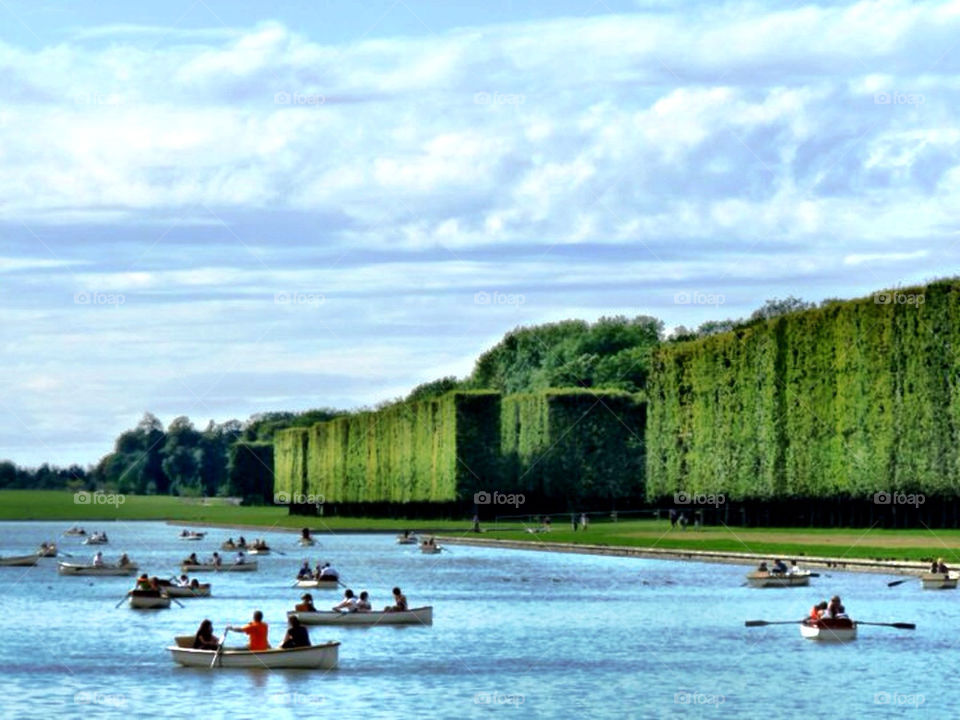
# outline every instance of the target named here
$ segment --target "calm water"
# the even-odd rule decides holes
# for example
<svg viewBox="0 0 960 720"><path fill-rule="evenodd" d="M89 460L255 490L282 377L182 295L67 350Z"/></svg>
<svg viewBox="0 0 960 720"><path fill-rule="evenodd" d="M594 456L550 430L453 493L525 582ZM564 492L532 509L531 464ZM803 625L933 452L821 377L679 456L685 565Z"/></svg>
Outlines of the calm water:
<svg viewBox="0 0 960 720"><path fill-rule="evenodd" d="M887 576L838 573L815 580L809 589L759 590L742 587L744 567L460 547L439 556L424 556L384 535L325 535L307 556L290 533L267 533L271 546L287 554L261 558L259 573L205 575L213 584L213 599L184 600L185 608L148 612L113 607L131 584L130 579L59 577L54 559L44 559L35 568L0 568L0 715L4 718L124 717L134 715L259 717L430 718L548 717L822 717L959 716L955 674L960 662L960 593L920 591L918 581L887 589ZM433 627L311 628L312 640L340 639L340 669L329 672L184 669L174 665L165 649L174 635L192 633L204 617L212 618L218 635L225 624L246 622L253 609L263 609L275 644L282 638L285 614L300 593L288 586L304 557L333 561L352 588L370 590L376 608L388 602L391 585L401 584L412 605L433 604L435 615ZM168 577L191 550L206 557L230 532L214 528L203 542L180 541L175 527L159 523L86 524L85 528L107 530L112 542L103 548L110 562L123 549L147 572ZM814 601L839 592L853 615L862 620L917 622L916 632L863 627L855 644L824 647L801 639L795 626L745 629L745 619L783 620L801 617ZM23 554L68 527L63 523L0 523L0 554ZM62 549L85 560L96 551L72 537L58 538ZM339 591L313 591L318 606L334 604Z"/></svg>

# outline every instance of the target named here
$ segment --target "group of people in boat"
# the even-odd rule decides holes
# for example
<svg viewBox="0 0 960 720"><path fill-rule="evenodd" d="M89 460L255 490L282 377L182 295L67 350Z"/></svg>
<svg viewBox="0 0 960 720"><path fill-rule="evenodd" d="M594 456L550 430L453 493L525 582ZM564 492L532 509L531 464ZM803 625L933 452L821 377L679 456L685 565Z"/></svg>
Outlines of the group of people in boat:
<svg viewBox="0 0 960 720"><path fill-rule="evenodd" d="M86 543L89 544L105 544L109 542L106 532L95 531L87 538Z"/></svg>
<svg viewBox="0 0 960 720"><path fill-rule="evenodd" d="M223 549L247 549L247 544L245 538L242 536L240 536L238 541L234 542L233 538L231 537L225 542L223 544Z"/></svg>
<svg viewBox="0 0 960 720"><path fill-rule="evenodd" d="M242 626L227 626L226 631L241 632L248 636L247 650L254 651L270 650L271 646L269 642L269 625L263 621L263 613L259 610L255 610L252 621ZM307 629L295 616L289 616L288 621L288 628L280 647L286 649L312 646ZM193 649L216 650L220 647L222 640L213 634L213 623L208 619L204 619L196 632L193 643Z"/></svg>
<svg viewBox="0 0 960 720"><path fill-rule="evenodd" d="M180 537L184 538L188 538L193 537L203 538L206 534L205 532L191 531L192 530L183 529L180 534Z"/></svg>
<svg viewBox="0 0 960 720"><path fill-rule="evenodd" d="M829 602L822 601L812 607L808 619L811 622L816 622L822 620L827 620L848 619L848 616L839 596L834 595Z"/></svg>
<svg viewBox="0 0 960 720"><path fill-rule="evenodd" d="M358 597L351 588L347 588L341 601L332 607L332 611L345 613L362 612L372 612L373 608L368 591L363 590ZM399 587L393 587L392 592L394 604L383 607L383 612L403 612L409 609L407 599ZM301 596L301 602L294 607L296 612L316 612L312 596L308 593Z"/></svg>
<svg viewBox="0 0 960 720"><path fill-rule="evenodd" d="M188 557L183 560L181 564L186 565L202 565L206 564L218 567L223 567L223 559L219 553L214 551L210 559L205 563L199 559L196 553L191 553ZM234 564L241 565L246 563L246 557L242 551L238 551Z"/></svg>
<svg viewBox="0 0 960 720"><path fill-rule="evenodd" d="M760 563L756 572L766 573L774 575L797 574L800 570L795 560L791 560L791 563L789 567L779 558L772 562L770 566L765 561Z"/></svg>
<svg viewBox="0 0 960 720"><path fill-rule="evenodd" d="M943 562L943 558L939 558L931 564L930 573L935 573L939 574L948 575L949 573L949 569Z"/></svg>
<svg viewBox="0 0 960 720"><path fill-rule="evenodd" d="M298 572L297 580L320 580L339 581L339 573L328 561L322 565L318 560L315 570L311 570L309 563L306 559Z"/></svg>
<svg viewBox="0 0 960 720"><path fill-rule="evenodd" d="M105 567L105 563L102 551L97 551L92 559L92 563L93 567ZM118 561L118 567L124 567L129 566L131 563L127 553L122 553Z"/></svg>

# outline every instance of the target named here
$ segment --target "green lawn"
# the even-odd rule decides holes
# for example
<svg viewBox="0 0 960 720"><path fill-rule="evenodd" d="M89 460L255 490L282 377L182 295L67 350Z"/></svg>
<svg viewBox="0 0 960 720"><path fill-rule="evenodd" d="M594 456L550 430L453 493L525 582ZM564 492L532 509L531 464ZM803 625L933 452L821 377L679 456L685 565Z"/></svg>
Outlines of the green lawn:
<svg viewBox="0 0 960 720"><path fill-rule="evenodd" d="M699 529L671 529L667 520L629 520L616 523L594 521L587 532L574 532L558 517L551 532L532 535L519 523L484 524L484 537L538 542L542 541L584 543L601 545L743 552L800 557L806 555L855 558L921 560L942 556L947 564L960 565L960 530L912 530L706 527ZM205 501L165 496L125 496L123 503L76 503L72 493L60 491L4 490L0 493L0 520L61 520L68 522L103 520L179 520L203 523L295 528L307 526L315 529L399 531L405 529L460 533L469 530L470 520L421 520L333 517L329 516L312 518L289 516L285 507L238 507L217 499Z"/></svg>

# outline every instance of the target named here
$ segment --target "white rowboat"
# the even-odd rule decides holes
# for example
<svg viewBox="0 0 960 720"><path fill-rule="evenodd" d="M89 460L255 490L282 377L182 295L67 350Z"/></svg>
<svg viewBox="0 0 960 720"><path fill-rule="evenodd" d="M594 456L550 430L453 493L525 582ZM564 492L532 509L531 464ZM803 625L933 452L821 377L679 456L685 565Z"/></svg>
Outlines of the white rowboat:
<svg viewBox="0 0 960 720"><path fill-rule="evenodd" d="M328 642L308 647L288 649L278 648L255 652L243 649L235 649L225 648L216 659L215 667L266 669L285 668L336 669L338 661L339 642ZM183 666L210 668L217 654L216 650L204 650L192 649L193 636L180 636L176 638L177 645L168 647L174 661Z"/></svg>
<svg viewBox="0 0 960 720"><path fill-rule="evenodd" d="M945 573L927 573L921 576L922 589L956 589L958 585L958 578L952 577Z"/></svg>
<svg viewBox="0 0 960 720"><path fill-rule="evenodd" d="M185 573L209 571L228 572L226 571L247 572L257 571L258 567L257 561L240 563L224 563L221 565L209 564L181 564L181 571Z"/></svg>
<svg viewBox="0 0 960 720"><path fill-rule="evenodd" d="M432 625L432 605L405 611L391 612L378 611L366 612L349 612L345 613L334 611L303 612L291 611L287 613L288 617L295 616L303 625L362 625L366 626L381 625L414 624Z"/></svg>
<svg viewBox="0 0 960 720"><path fill-rule="evenodd" d="M808 620L800 624L801 635L805 638L826 642L845 642L855 640L857 635L857 624L849 619L837 618L839 619L822 619L813 623Z"/></svg>
<svg viewBox="0 0 960 720"><path fill-rule="evenodd" d="M253 548L248 551L248 555L265 555L270 554L271 550L270 548Z"/></svg>
<svg viewBox="0 0 960 720"><path fill-rule="evenodd" d="M336 589L339 585L339 580L328 580L304 579L296 581L296 587L302 588L323 589Z"/></svg>
<svg viewBox="0 0 960 720"><path fill-rule="evenodd" d="M756 588L765 588L776 587L780 588L791 587L799 587L808 586L810 582L811 573L807 571L792 573L773 573L758 571L747 573L746 579L749 586Z"/></svg>
<svg viewBox="0 0 960 720"><path fill-rule="evenodd" d="M138 566L134 564L130 564L122 566L116 565L105 565L99 566L78 564L62 562L58 564L58 572L62 575L108 576L127 576L132 575L137 571Z"/></svg>
<svg viewBox="0 0 960 720"><path fill-rule="evenodd" d="M170 596L163 592L158 593L151 590L133 590L128 593L130 607L134 609L166 609L170 607L171 601Z"/></svg>
<svg viewBox="0 0 960 720"><path fill-rule="evenodd" d="M38 565L40 555L36 553L25 556L13 556L2 558L0 558L0 566L15 567L25 567Z"/></svg>
<svg viewBox="0 0 960 720"><path fill-rule="evenodd" d="M161 583L162 590L170 597L181 598L211 597L211 587L210 583L199 584L196 588Z"/></svg>
<svg viewBox="0 0 960 720"><path fill-rule="evenodd" d="M83 540L82 544L87 545L99 545L108 544L109 540L98 536L91 536Z"/></svg>

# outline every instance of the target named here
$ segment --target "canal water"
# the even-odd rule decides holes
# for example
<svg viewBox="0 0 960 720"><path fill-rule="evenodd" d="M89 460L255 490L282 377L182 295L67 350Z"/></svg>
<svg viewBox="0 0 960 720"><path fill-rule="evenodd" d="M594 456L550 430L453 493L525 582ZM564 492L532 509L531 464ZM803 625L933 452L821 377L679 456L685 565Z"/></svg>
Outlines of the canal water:
<svg viewBox="0 0 960 720"><path fill-rule="evenodd" d="M438 556L422 556L415 547L395 545L393 535L323 535L315 548L299 548L294 533L261 533L280 554L259 558L259 572L197 575L213 584L213 598L184 600L185 608L137 612L117 603L131 584L130 578L59 577L54 558L31 568L0 568L0 718L187 717L494 718L851 717L957 717L960 609L959 591L922 591L915 579L890 589L888 576L830 571L807 588L760 590L742 586L747 567L456 546ZM224 625L245 623L256 608L264 611L274 645L283 638L285 615L302 592L290 587L302 559L331 561L354 591L369 590L376 608L388 604L393 585L401 585L412 606L433 605L432 627L310 628L312 641L340 640L340 668L334 671L204 670L177 667L166 649L175 634L192 634L203 618L211 618L219 635ZM179 540L179 527L150 522L87 523L85 527L107 530L111 544L100 547L111 562L124 550L144 571L166 577L178 573L178 561L193 551L206 557L234 532L213 528L201 543ZM863 626L856 642L831 647L802 639L796 625L745 628L746 619L787 620L800 619L815 601L840 593L851 615L860 620L916 622L917 631ZM66 523L0 523L0 555L27 554L43 540L54 540L77 561L89 559L97 548L81 545L79 537L60 537ZM340 598L340 591L312 591L318 606L330 606Z"/></svg>

